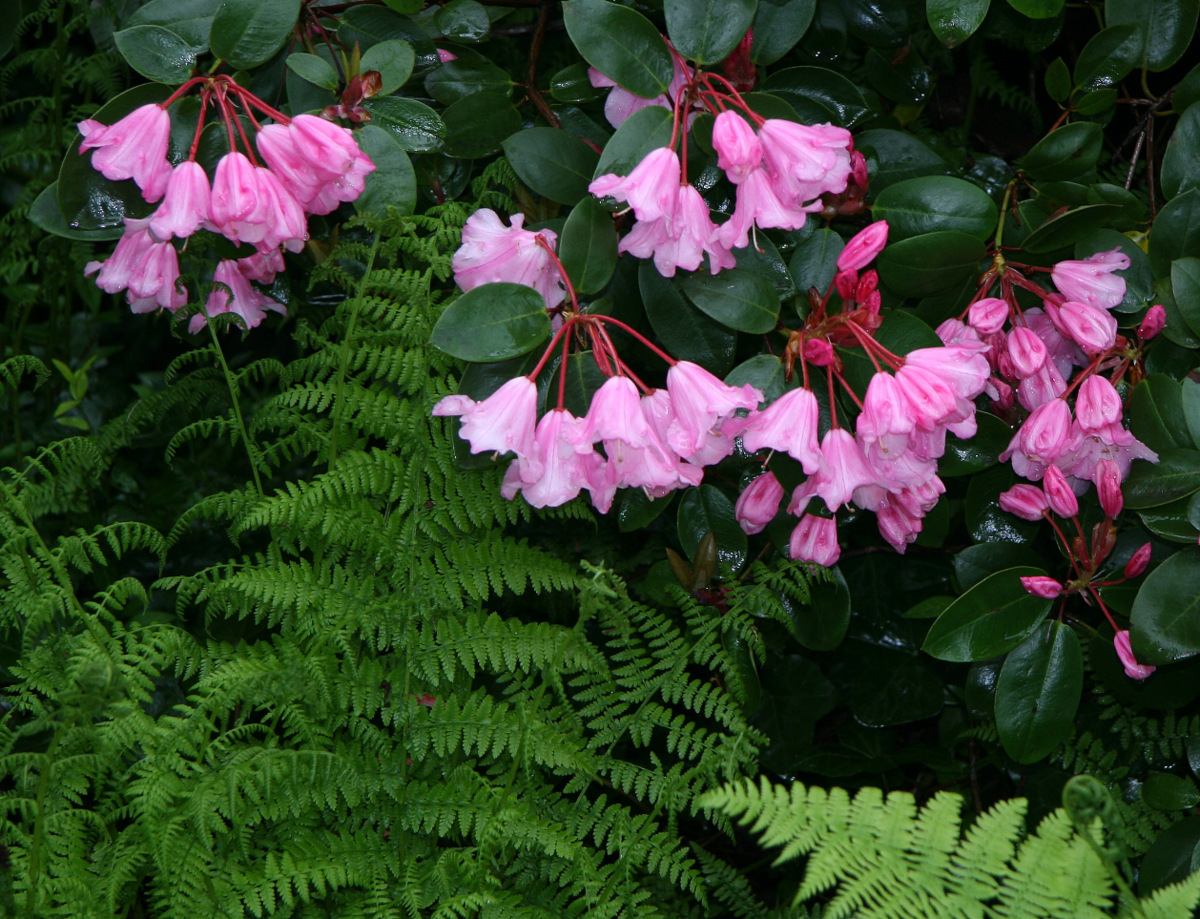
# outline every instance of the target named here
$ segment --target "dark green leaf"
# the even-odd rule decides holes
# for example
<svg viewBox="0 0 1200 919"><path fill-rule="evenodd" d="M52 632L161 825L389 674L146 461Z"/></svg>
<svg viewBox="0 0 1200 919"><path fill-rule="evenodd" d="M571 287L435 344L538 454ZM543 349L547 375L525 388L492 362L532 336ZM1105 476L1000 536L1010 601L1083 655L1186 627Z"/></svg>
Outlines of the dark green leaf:
<svg viewBox="0 0 1200 919"><path fill-rule="evenodd" d="M415 63L415 53L412 46L407 41L394 39L380 42L367 49L362 55L361 72L374 71L380 73L381 87L375 99L388 95L403 86L411 76Z"/></svg>
<svg viewBox="0 0 1200 919"><path fill-rule="evenodd" d="M125 231L121 225L107 229L91 230L75 229L69 226L58 207L58 191L56 181L42 191L31 205L28 216L30 221L43 230L54 235L70 239L99 242L120 239Z"/></svg>
<svg viewBox="0 0 1200 919"><path fill-rule="evenodd" d="M758 0L666 0L663 5L668 35L676 48L685 58L701 64L720 62L730 54L745 35L754 18Z"/></svg>
<svg viewBox="0 0 1200 919"><path fill-rule="evenodd" d="M364 105L374 118L373 123L389 132L404 149L411 152L431 152L441 147L446 133L446 126L432 108L416 100L400 96L385 96L367 100Z"/></svg>
<svg viewBox="0 0 1200 919"><path fill-rule="evenodd" d="M1071 75L1069 70L1062 58L1058 56L1047 69L1044 78L1045 87L1049 96L1055 101L1061 103L1067 99L1072 89Z"/></svg>
<svg viewBox="0 0 1200 919"><path fill-rule="evenodd" d="M1168 142L1161 169L1160 186L1166 197L1172 198L1181 193L1200 186L1200 104L1193 104L1183 112Z"/></svg>
<svg viewBox="0 0 1200 919"><path fill-rule="evenodd" d="M642 488L626 488L618 491L614 503L614 508L617 518L619 531L624 533L637 531L643 529L659 516L672 502L675 493L656 499L649 498Z"/></svg>
<svg viewBox="0 0 1200 919"><path fill-rule="evenodd" d="M317 55L305 53L296 53L288 56L286 63L291 71L304 80L315 85L328 90L336 90L338 83L338 76L332 65Z"/></svg>
<svg viewBox="0 0 1200 919"><path fill-rule="evenodd" d="M855 668L852 684L851 709L856 719L862 724L874 727L885 727L908 723L936 716L943 708L945 695L941 679L925 662L907 652L881 647L863 648L860 665Z"/></svg>
<svg viewBox="0 0 1200 919"><path fill-rule="evenodd" d="M771 64L780 59L798 43L808 29L816 9L816 0L759 0L753 23L753 39L751 51L751 61L761 65Z"/></svg>
<svg viewBox="0 0 1200 919"><path fill-rule="evenodd" d="M1126 23L1134 24L1138 30L1138 45L1134 65L1156 72L1168 69L1182 57L1195 35L1200 4L1197 0L1106 0L1104 7L1106 25L1110 27Z"/></svg>
<svg viewBox="0 0 1200 919"><path fill-rule="evenodd" d="M1133 604L1130 629L1135 654L1140 663L1159 665L1200 654L1200 548L1190 547L1174 554L1147 575Z"/></svg>
<svg viewBox="0 0 1200 919"><path fill-rule="evenodd" d="M919 139L903 132L889 129L869 129L858 134L855 139L856 148L862 151L867 161L872 191L878 193L892 184L920 176L941 174L948 168L945 160Z"/></svg>
<svg viewBox="0 0 1200 919"><path fill-rule="evenodd" d="M905 619L934 619L941 615L950 604L954 601L954 597L946 595L936 595L921 601L908 609L904 614Z"/></svg>
<svg viewBox="0 0 1200 919"><path fill-rule="evenodd" d="M1048 19L1058 15L1064 4L1064 0L1008 0L1009 5L1019 12L1032 19Z"/></svg>
<svg viewBox="0 0 1200 919"><path fill-rule="evenodd" d="M1129 401L1130 431L1140 440L1153 450L1160 453L1182 447L1192 446L1183 407L1181 386L1177 381L1163 374L1152 374L1138 384L1130 394Z"/></svg>
<svg viewBox="0 0 1200 919"><path fill-rule="evenodd" d="M337 34L338 40L344 47L351 48L357 43L364 53L375 45L386 41L403 40L411 45L417 57L416 67L421 70L437 68L441 63L437 50L425 28L408 15L401 15L399 11L380 6L363 5L351 7L339 14L340 24Z"/></svg>
<svg viewBox="0 0 1200 919"><path fill-rule="evenodd" d="M451 104L441 115L446 128L443 149L450 156L469 158L485 156L499 151L504 140L519 129L521 121L520 113L512 106L506 95L492 92L481 92Z"/></svg>
<svg viewBox="0 0 1200 919"><path fill-rule="evenodd" d="M765 235L760 235L745 248L732 250L736 260L736 267L749 271L762 277L772 286L781 301L796 294L795 285L778 249Z"/></svg>
<svg viewBox="0 0 1200 919"><path fill-rule="evenodd" d="M183 83L191 76L196 60L196 49L183 37L167 28L156 25L139 25L114 33L113 37L118 50L134 70L151 80L172 85Z"/></svg>
<svg viewBox="0 0 1200 919"><path fill-rule="evenodd" d="M907 8L902 0L848 0L842 4L848 30L868 44L877 47L896 47L904 43L910 32Z"/></svg>
<svg viewBox="0 0 1200 919"><path fill-rule="evenodd" d="M781 360L773 354L758 354L743 362L731 370L724 380L726 384L734 387L749 384L764 393L764 402L772 402L788 388L784 376L784 370Z"/></svg>
<svg viewBox="0 0 1200 919"><path fill-rule="evenodd" d="M1167 203L1159 212L1150 231L1147 253L1155 278L1166 274L1170 271L1171 262L1185 256L1190 256L1200 252L1200 189L1194 188L1180 194Z"/></svg>
<svg viewBox="0 0 1200 919"><path fill-rule="evenodd" d="M1072 179L1090 172L1095 166L1102 146L1102 130L1098 124L1087 122L1077 122L1060 127L1039 141L1021 161L1021 168L1036 180L1045 181Z"/></svg>
<svg viewBox="0 0 1200 919"><path fill-rule="evenodd" d="M1010 468L1005 465L998 465L970 476L964 510L968 529L973 538L980 542L1029 542L1037 531L1037 524L1017 517L1000 509L997 503L999 494L1015 484L1016 479Z"/></svg>
<svg viewBox="0 0 1200 919"><path fill-rule="evenodd" d="M126 26L153 25L163 26L183 38L197 54L207 50L214 15L221 0L151 0L131 14Z"/></svg>
<svg viewBox="0 0 1200 919"><path fill-rule="evenodd" d="M1187 375L1181 382L1181 409L1189 437L1192 444L1200 444L1200 382Z"/></svg>
<svg viewBox="0 0 1200 919"><path fill-rule="evenodd" d="M1141 861L1138 879L1138 893L1143 897L1160 888L1183 881L1200 867L1200 816L1191 815L1170 826L1159 835Z"/></svg>
<svg viewBox="0 0 1200 919"><path fill-rule="evenodd" d="M789 268L797 289L802 295L814 287L822 296L828 289L837 271L836 262L844 247L844 240L835 232L828 229L820 229L796 246L789 261Z"/></svg>
<svg viewBox="0 0 1200 919"><path fill-rule="evenodd" d="M1121 212L1121 206L1114 204L1093 204L1071 210L1047 220L1031 232L1021 243L1021 247L1028 252L1037 253L1053 252L1071 245L1090 235Z"/></svg>
<svg viewBox="0 0 1200 919"><path fill-rule="evenodd" d="M736 520L733 503L718 489L709 484L687 491L680 503L678 515L678 532L685 556L691 560L704 536L712 532L716 541L718 562L717 579L728 580L737 576L746 561L748 549L747 537Z"/></svg>
<svg viewBox="0 0 1200 919"><path fill-rule="evenodd" d="M1024 576L1046 576L1046 571L1033 567L1015 567L996 573L981 581L956 600L931 626L922 648L934 658L956 662L982 661L1004 654L1023 642L1037 628L1051 608L1052 601L1027 594L1019 580Z"/></svg>
<svg viewBox="0 0 1200 919"><path fill-rule="evenodd" d="M1070 627L1057 622L1051 622L1037 629L1018 647L1009 654L1001 670L995 696L996 727L1005 750L1018 763L1033 763L1045 757L1069 736L1080 701L1083 685L1083 656L1078 638Z"/></svg>
<svg viewBox="0 0 1200 919"><path fill-rule="evenodd" d="M500 94L507 98L511 92L513 81L505 71L486 59L476 60L459 59L444 64L430 72L425 79L426 90L433 99L447 105L472 97L479 93Z"/></svg>
<svg viewBox="0 0 1200 919"><path fill-rule="evenodd" d="M1077 113L1085 116L1096 115L1112 108L1116 103L1118 97L1117 88L1110 87L1087 93L1076 98L1074 105Z"/></svg>
<svg viewBox="0 0 1200 919"><path fill-rule="evenodd" d="M1105 29L1093 35L1080 53L1074 69L1074 84L1082 91L1087 92L1116 85L1136 67L1139 43L1137 27L1131 24L1121 24Z"/></svg>
<svg viewBox="0 0 1200 919"><path fill-rule="evenodd" d="M1145 528L1155 535L1167 540L1195 545L1199 534L1196 525L1189 520L1189 512L1193 503L1191 498L1185 497L1167 504L1140 510L1137 515Z"/></svg>
<svg viewBox="0 0 1200 919"><path fill-rule="evenodd" d="M638 271L639 286L648 319L663 346L676 358L690 360L699 364L718 376L723 376L732 367L737 334L710 318L688 303L671 282L661 276L650 261L642 261Z"/></svg>
<svg viewBox="0 0 1200 919"><path fill-rule="evenodd" d="M975 435L966 439L961 439L951 434L947 435L945 453L938 465L938 474L943 477L975 473L994 465L1012 438L1014 432L1005 422L993 415L977 411L976 418L978 429Z"/></svg>
<svg viewBox="0 0 1200 919"><path fill-rule="evenodd" d="M1200 793L1194 781L1184 776L1161 772L1153 772L1147 778L1142 788L1142 799L1150 807L1164 811L1186 810L1194 808L1200 801Z"/></svg>
<svg viewBox="0 0 1200 919"><path fill-rule="evenodd" d="M503 144L504 152L517 175L536 193L563 204L574 204L588 196L588 187L598 162L598 155L582 140L561 130L547 127L534 127L520 130L508 137Z"/></svg>
<svg viewBox="0 0 1200 919"><path fill-rule="evenodd" d="M1042 560L1033 549L1025 545L1003 542L985 542L966 547L954 556L954 569L960 591L966 591L987 577L1000 571L1016 567L1036 567Z"/></svg>
<svg viewBox="0 0 1200 919"><path fill-rule="evenodd" d="M264 63L282 47L296 25L302 0L222 0L214 16L211 31L211 47L213 54L224 60L234 68L249 69Z"/></svg>
<svg viewBox="0 0 1200 919"><path fill-rule="evenodd" d="M436 12L434 18L434 23L444 37L465 42L480 42L490 34L491 24L486 8L476 0L452 0Z"/></svg>
<svg viewBox="0 0 1200 919"><path fill-rule="evenodd" d="M770 283L757 274L742 269L735 268L722 271L716 275L701 273L686 278L679 283L682 291L697 308L729 328L752 333L765 333L773 330L778 323L779 299Z"/></svg>
<svg viewBox="0 0 1200 919"><path fill-rule="evenodd" d="M991 0L926 0L926 14L928 22L935 35L946 46L952 48L958 46L977 30L987 13Z"/></svg>
<svg viewBox="0 0 1200 919"><path fill-rule="evenodd" d="M1173 106L1178 111L1184 110L1200 100L1200 64L1196 64L1178 84L1171 100Z"/></svg>
<svg viewBox="0 0 1200 919"><path fill-rule="evenodd" d="M763 82L762 90L785 99L795 110L805 124L831 121L844 127L851 127L867 116L868 108L859 88L843 75L821 67L802 66L782 69L772 74Z"/></svg>
<svg viewBox="0 0 1200 919"><path fill-rule="evenodd" d="M872 214L875 220L888 220L890 241L894 243L905 239L939 231L951 231L985 240L995 232L999 212L991 198L976 185L961 179L945 176L929 176L906 180L889 186L878 195Z"/></svg>
<svg viewBox="0 0 1200 919"><path fill-rule="evenodd" d="M359 145L375 164L376 169L366 177L364 190L355 202L355 208L361 213L372 211L385 213L389 206L394 207L402 214L413 214L416 203L416 181L414 169L406 151L393 134L376 125L368 124L361 127L354 135Z"/></svg>
<svg viewBox="0 0 1200 919"><path fill-rule="evenodd" d="M629 8L602 0L571 0L563 4L563 19L569 36L578 51L591 65L629 91L646 98L652 98L666 91L675 71L670 52L658 29L641 14Z"/></svg>
<svg viewBox="0 0 1200 919"><path fill-rule="evenodd" d="M1191 494L1200 488L1200 452L1188 449L1177 449L1161 453L1157 464L1139 460L1134 462L1129 475L1123 485L1124 503L1126 508L1137 509L1160 506Z"/></svg>
<svg viewBox="0 0 1200 919"><path fill-rule="evenodd" d="M627 175L653 150L667 145L670 141L672 130L672 116L668 109L658 106L651 106L638 111L624 121L605 146L596 167L594 176L608 174Z"/></svg>
<svg viewBox="0 0 1200 919"><path fill-rule="evenodd" d="M603 289L611 277L617 262L617 236L610 214L595 199L587 198L575 206L568 218L559 241L557 253L578 294L591 294Z"/></svg>
<svg viewBox="0 0 1200 919"><path fill-rule="evenodd" d="M812 579L809 586L810 596L809 603L803 604L785 597L785 607L793 623L793 630L801 646L816 651L829 651L839 646L846 635L851 616L851 597L844 577L837 567L830 570L832 581Z"/></svg>
<svg viewBox="0 0 1200 919"><path fill-rule="evenodd" d="M550 335L550 323L544 298L531 287L519 284L504 282L481 285L465 293L451 304L437 321L430 339L435 346L457 358L468 361L491 362L518 356L535 348Z"/></svg>
<svg viewBox="0 0 1200 919"><path fill-rule="evenodd" d="M868 53L865 61L867 79L870 86L886 98L900 103L910 105L922 103L928 98L933 82L933 73L919 53L914 51L897 60L882 53L873 47Z"/></svg>
<svg viewBox="0 0 1200 919"><path fill-rule="evenodd" d="M567 103L587 103L599 98L604 91L592 85L588 75L588 64L580 62L562 69L550 78L550 93L556 101Z"/></svg>
<svg viewBox="0 0 1200 919"><path fill-rule="evenodd" d="M877 263L882 282L898 294L907 297L921 297L943 291L979 271L979 264L986 254L985 246L978 237L951 231L940 231L906 239L889 245L881 253Z"/></svg>

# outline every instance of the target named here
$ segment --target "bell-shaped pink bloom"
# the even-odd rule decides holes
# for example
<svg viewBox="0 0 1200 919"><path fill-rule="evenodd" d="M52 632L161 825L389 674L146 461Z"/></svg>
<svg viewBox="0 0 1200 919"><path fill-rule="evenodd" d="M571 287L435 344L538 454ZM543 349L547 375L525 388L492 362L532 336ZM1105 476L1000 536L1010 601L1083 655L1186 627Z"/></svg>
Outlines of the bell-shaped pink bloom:
<svg viewBox="0 0 1200 919"><path fill-rule="evenodd" d="M1166 322L1165 308L1161 305L1156 304L1149 308L1137 330L1138 337L1144 341L1149 341L1158 335L1165 326Z"/></svg>
<svg viewBox="0 0 1200 919"><path fill-rule="evenodd" d="M836 511L842 504L850 501L857 488L875 483L875 477L858 443L845 429L831 428L824 436L821 443L821 463L818 471L812 479L813 487L831 511Z"/></svg>
<svg viewBox="0 0 1200 919"><path fill-rule="evenodd" d="M767 119L760 128L758 135L767 169L783 193L780 197L790 198L792 203L799 205L820 197L824 193L842 193L846 188L850 171L850 150L852 143L849 131L828 124L808 126L780 119Z"/></svg>
<svg viewBox="0 0 1200 919"><path fill-rule="evenodd" d="M168 242L159 242L148 231L145 220L131 220L126 222L126 230L110 257L103 262L93 261L85 265L85 276L98 272L96 284L108 293L126 292L132 311L136 313L151 312L161 307L173 311L186 304L186 293L178 286L179 272L176 249Z"/></svg>
<svg viewBox="0 0 1200 919"><path fill-rule="evenodd" d="M1117 465L1122 482L1128 474L1133 460L1142 459L1152 462L1158 462L1158 455L1118 423L1092 433L1084 432L1077 424L1072 427L1072 443L1067 453L1056 461L1066 475L1085 480L1095 480L1099 462L1105 459L1111 460Z"/></svg>
<svg viewBox="0 0 1200 919"><path fill-rule="evenodd" d="M298 150L292 133L287 126L280 124L266 124L258 133L255 140L257 151L272 172L302 205L307 205L327 183L328 178L324 170L318 171L317 167Z"/></svg>
<svg viewBox="0 0 1200 919"><path fill-rule="evenodd" d="M241 260L220 260L212 278L218 286L208 295L203 312L193 317L189 324L189 332L195 334L205 325L206 319L227 312L232 312L241 317L247 329L256 328L266 316L265 310L269 309L286 315L286 306L256 290L242 271Z"/></svg>
<svg viewBox="0 0 1200 919"><path fill-rule="evenodd" d="M1020 578L1020 582L1027 593L1045 599L1053 599L1060 595L1063 588L1062 584L1056 580L1047 576L1029 576Z"/></svg>
<svg viewBox="0 0 1200 919"><path fill-rule="evenodd" d="M276 249L281 245L293 252L300 252L308 236L306 219L301 205L270 170L258 166L255 171L266 231L260 243L261 247L268 249Z"/></svg>
<svg viewBox="0 0 1200 919"><path fill-rule="evenodd" d="M77 125L84 138L79 147L80 154L93 149L92 165L107 178L116 181L132 178L141 190L145 201L152 202L159 200L165 192L172 168L166 158L170 128L170 118L166 110L158 104L142 105L111 125L105 126L90 118Z"/></svg>
<svg viewBox="0 0 1200 919"><path fill-rule="evenodd" d="M1017 390L1017 397L1023 407L1030 411L1047 402L1063 395L1067 390L1067 384L1053 361L1048 361L1034 374L1020 381Z"/></svg>
<svg viewBox="0 0 1200 919"><path fill-rule="evenodd" d="M529 286L540 292L551 309L564 301L566 294L560 285L561 275L550 253L537 242L539 237L553 249L557 240L556 234L549 230L531 231L523 229L524 215L518 214L510 218L512 226L506 226L494 211L483 207L469 217L463 229L462 244L453 257L452 266L457 284L465 291L487 283L508 282Z"/></svg>
<svg viewBox="0 0 1200 919"><path fill-rule="evenodd" d="M879 371L872 376L863 403L863 409L856 422L856 436L865 441L881 441L891 435L898 435L899 439L893 438L893 446L903 449L907 445L908 435L914 430L915 424L911 409L897 381L887 371Z"/></svg>
<svg viewBox="0 0 1200 919"><path fill-rule="evenodd" d="M749 172L738 186L735 209L729 220L719 228L719 237L722 244L729 248L745 248L749 243L751 228L756 225L761 228L798 229L805 225L809 213L820 210L821 206L819 201L801 206L780 197L777 184L764 167Z"/></svg>
<svg viewBox="0 0 1200 919"><path fill-rule="evenodd" d="M1122 302L1126 289L1125 279L1114 274L1115 271L1127 269L1131 263L1129 259L1119 248L1095 254L1084 260L1071 260L1058 262L1051 271L1051 277L1058 290L1067 300L1081 302L1100 309L1111 309Z"/></svg>
<svg viewBox="0 0 1200 919"><path fill-rule="evenodd" d="M912 413L915 426L921 430L929 431L957 412L958 402L954 391L943 378L936 373L906 362L895 374L895 380Z"/></svg>
<svg viewBox="0 0 1200 919"><path fill-rule="evenodd" d="M1111 519L1119 515L1123 508L1123 494L1121 488L1121 484L1123 477L1120 467L1114 460L1105 458L1097 461L1093 474L1093 479L1101 506L1107 517Z"/></svg>
<svg viewBox="0 0 1200 919"><path fill-rule="evenodd" d="M1007 337L1007 351L1016 376L1021 379L1033 376L1048 362L1048 352L1040 337L1031 330L1022 326L1017 326L1011 330Z"/></svg>
<svg viewBox="0 0 1200 919"><path fill-rule="evenodd" d="M592 398L588 412L579 431L583 443L589 445L599 441L620 441L632 447L642 448L658 441L642 410L641 400L636 386L631 379L625 376L612 376L597 391Z"/></svg>
<svg viewBox="0 0 1200 919"><path fill-rule="evenodd" d="M1124 567L1123 575L1127 578L1133 578L1139 576L1146 570L1152 554L1152 544L1147 542L1136 550Z"/></svg>
<svg viewBox="0 0 1200 919"><path fill-rule="evenodd" d="M277 274L285 270L286 265L282 252L276 248L265 250L260 249L256 254L239 259L239 272L249 280L264 284L269 284L273 282Z"/></svg>
<svg viewBox="0 0 1200 919"><path fill-rule="evenodd" d="M1117 632L1114 638L1114 647L1128 677L1137 680L1143 680L1149 677L1157 668L1153 665L1140 664L1135 657L1132 649L1130 632L1126 629Z"/></svg>
<svg viewBox="0 0 1200 919"><path fill-rule="evenodd" d="M761 165L763 158L762 149L754 130L741 115L731 109L717 115L713 127L712 144L718 155L718 167L726 172L727 177L734 185L743 182L749 173Z"/></svg>
<svg viewBox="0 0 1200 919"><path fill-rule="evenodd" d="M546 413L537 425L534 440L532 463L515 463L519 470L519 489L528 503L535 507L559 506L576 497L595 477L603 460L595 453L582 454L574 448L580 437L575 429L582 423L564 409L555 409ZM507 475L505 485L512 491L510 480ZM531 474L536 467L540 471L535 475ZM501 492L511 499L512 494Z"/></svg>
<svg viewBox="0 0 1200 919"><path fill-rule="evenodd" d="M753 413L742 433L743 446L748 452L755 453L764 448L785 452L801 463L804 472L811 475L818 470L820 463L818 436L819 406L812 392L803 388L796 388L786 392L762 411Z"/></svg>
<svg viewBox="0 0 1200 919"><path fill-rule="evenodd" d="M991 297L978 300L971 305L968 312L968 323L979 332L985 334L992 334L1001 330L1009 316L1009 306L1003 299Z"/></svg>
<svg viewBox="0 0 1200 919"><path fill-rule="evenodd" d="M908 545L916 540L922 528L922 518L913 514L905 507L898 503L892 503L881 507L876 513L877 525L881 535L898 553L904 554Z"/></svg>
<svg viewBox="0 0 1200 919"><path fill-rule="evenodd" d="M1108 350L1115 342L1117 331L1117 320L1106 310L1080 302L1066 301L1058 309L1048 304L1048 312L1057 329L1067 338L1077 343L1086 354L1092 355Z"/></svg>
<svg viewBox="0 0 1200 919"><path fill-rule="evenodd" d="M1075 495L1061 470L1056 466L1052 465L1046 468L1042 486L1051 510L1060 517L1069 518L1076 516L1079 511L1078 501Z"/></svg>
<svg viewBox="0 0 1200 919"><path fill-rule="evenodd" d="M1080 427L1088 433L1098 432L1120 423L1123 412L1123 405L1120 395L1109 381L1098 374L1091 374L1080 385L1076 402L1076 417Z"/></svg>
<svg viewBox="0 0 1200 919"><path fill-rule="evenodd" d="M760 533L778 512L784 493L784 489L773 473L768 471L755 478L740 494L735 506L735 517L745 533L752 535Z"/></svg>
<svg viewBox="0 0 1200 919"><path fill-rule="evenodd" d="M737 387L728 386L699 365L686 361L678 361L668 370L667 387L674 415L668 430L669 446L685 459L704 447L708 433L721 420L731 415L738 409L755 409L763 397L762 392L748 384Z"/></svg>
<svg viewBox="0 0 1200 919"><path fill-rule="evenodd" d="M537 386L529 377L520 376L506 382L489 397L477 403L466 405L461 396L449 396L439 402L433 409L433 415L462 415L460 436L470 444L472 453L496 452L500 454L513 452L519 457L531 458L534 452L537 405ZM529 478L536 478L541 474L536 460L529 471Z"/></svg>
<svg viewBox="0 0 1200 919"><path fill-rule="evenodd" d="M589 191L598 197L610 196L627 203L633 210L638 220L645 221L663 218L674 219L678 205L678 191L681 180L681 167L679 158L673 148L661 147L652 151L625 177L609 174L602 175L590 182Z"/></svg>
<svg viewBox="0 0 1200 919"><path fill-rule="evenodd" d="M792 560L811 562L828 567L835 565L840 555L840 547L837 536L836 520L830 518L820 517L813 514L805 514L793 530L789 543L789 556Z"/></svg>
<svg viewBox="0 0 1200 919"><path fill-rule="evenodd" d="M163 200L149 220L149 230L158 240L167 240L172 237L187 238L209 220L210 194L209 179L203 168L192 159L181 163L172 170L167 183Z"/></svg>
<svg viewBox="0 0 1200 919"><path fill-rule="evenodd" d="M853 270L858 271L864 268L876 258L886 245L888 236L889 226L885 220L880 220L871 224L848 241L837 259L836 264L839 271Z"/></svg>
<svg viewBox="0 0 1200 919"><path fill-rule="evenodd" d="M1036 521L1042 519L1044 513L1050 506L1047 496L1042 489L1034 485L1023 483L1019 483L999 495L998 504L1001 509L1029 521Z"/></svg>
<svg viewBox="0 0 1200 919"><path fill-rule="evenodd" d="M976 343L968 341L946 343L943 347L924 348L913 350L904 356L905 367L920 368L934 374L951 387L954 394L963 399L973 399L984 391L991 370L982 349Z"/></svg>
<svg viewBox="0 0 1200 919"><path fill-rule="evenodd" d="M671 109L680 88L691 79L693 70L682 63L678 54L672 54L673 64L673 76L666 93L650 98L639 96L620 86L616 82L592 67L588 67L588 75L591 85L598 88L613 87L606 100L604 108L606 118L613 127L618 127L635 112L647 107L656 106ZM689 126L693 116L689 115Z"/></svg>
<svg viewBox="0 0 1200 919"><path fill-rule="evenodd" d="M361 149L350 130L318 116L301 114L292 118L288 126L293 139L296 151L308 161L318 173L323 174L327 180L337 182L339 178L349 175L364 175L374 170L374 165Z"/></svg>
<svg viewBox="0 0 1200 919"><path fill-rule="evenodd" d="M1072 430L1072 421L1069 407L1063 399L1057 398L1048 401L1036 408L1021 426L999 458L1003 463L1011 458L1014 469L1020 476L1038 482L1043 476L1046 468L1071 450Z"/></svg>
<svg viewBox="0 0 1200 919"><path fill-rule="evenodd" d="M235 242L259 243L267 234L267 210L261 198L258 177L254 166L245 155L236 150L221 157L216 167L210 199L210 214L212 223L220 233Z"/></svg>

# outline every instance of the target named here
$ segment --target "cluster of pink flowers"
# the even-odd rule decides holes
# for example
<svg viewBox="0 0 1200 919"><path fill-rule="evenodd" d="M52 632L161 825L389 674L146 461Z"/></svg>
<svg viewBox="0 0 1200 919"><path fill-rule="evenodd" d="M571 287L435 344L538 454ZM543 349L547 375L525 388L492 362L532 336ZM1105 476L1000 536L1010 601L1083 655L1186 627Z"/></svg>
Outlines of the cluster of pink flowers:
<svg viewBox="0 0 1200 919"><path fill-rule="evenodd" d="M483 208L474 212L467 220L462 232L462 244L452 259L452 267L457 285L465 292L486 283L503 282L519 283L534 288L544 297L548 309L553 310L562 304L566 296L557 265L552 253L557 242L557 234L547 228L536 232L524 229L524 214L512 216L508 227L492 209Z"/></svg>
<svg viewBox="0 0 1200 919"><path fill-rule="evenodd" d="M254 246L253 256L221 260L213 272L214 287L201 312L192 318L188 330L198 332L207 317L232 310L251 328L262 322L265 308L285 313L285 306L255 288L253 283L270 284L284 267L283 249L297 253L308 239L306 214L326 214L359 196L374 165L359 148L350 131L316 116L302 115L291 118L266 105L226 76L190 80L165 103L141 106L108 127L90 119L80 123L80 153L92 152L92 165L110 180L134 179L147 203L161 202L150 218L125 220L125 233L108 259L87 264L85 274L97 273L97 285L110 294L125 291L132 310L140 314L162 308L173 312L188 304L189 294L179 283L178 252L171 239L186 239L200 229L222 235L234 243ZM173 167L167 157L171 103L196 84L201 86L201 114L189 157ZM211 180L195 156L209 103L219 110L227 126L230 151L219 160ZM232 106L236 99L258 132L253 146ZM261 126L254 115L254 108L276 120Z"/></svg>

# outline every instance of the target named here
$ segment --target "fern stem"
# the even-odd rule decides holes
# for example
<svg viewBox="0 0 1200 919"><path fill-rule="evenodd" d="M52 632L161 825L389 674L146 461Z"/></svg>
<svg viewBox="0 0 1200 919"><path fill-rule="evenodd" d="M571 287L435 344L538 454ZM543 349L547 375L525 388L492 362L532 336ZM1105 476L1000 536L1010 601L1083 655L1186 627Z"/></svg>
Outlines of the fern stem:
<svg viewBox="0 0 1200 919"><path fill-rule="evenodd" d="M335 390L335 401L330 433L329 448L329 467L331 468L338 455L338 438L345 401L345 383L348 367L352 339L358 319L362 297L365 292L367 279L372 271L380 243L380 233L376 231L364 273L358 287L339 355L339 366Z"/></svg>
<svg viewBox="0 0 1200 919"><path fill-rule="evenodd" d="M29 883L26 900L26 915L31 919L35 918L36 898L40 872L40 859L45 827L45 801L48 793L50 773L61 735L61 729L56 729L44 756L45 762L39 775L37 795L35 805L36 813L33 839L30 852L29 869Z"/></svg>
<svg viewBox="0 0 1200 919"><path fill-rule="evenodd" d="M229 390L239 431L244 444L257 492L260 496L264 494L259 474L256 452L245 425L240 405L239 393L237 383L227 364L215 329L211 321L205 323L210 333L217 356Z"/></svg>

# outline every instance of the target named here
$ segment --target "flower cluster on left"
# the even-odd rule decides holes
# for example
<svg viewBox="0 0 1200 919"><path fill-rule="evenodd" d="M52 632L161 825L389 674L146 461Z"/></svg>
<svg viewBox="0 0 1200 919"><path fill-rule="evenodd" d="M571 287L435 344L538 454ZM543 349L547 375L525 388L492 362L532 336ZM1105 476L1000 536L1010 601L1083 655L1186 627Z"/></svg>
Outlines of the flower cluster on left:
<svg viewBox="0 0 1200 919"><path fill-rule="evenodd" d="M190 292L180 281L179 251L174 240L185 241L200 229L219 235L244 251L222 259L201 279L213 282L202 307L190 320L189 331L196 333L210 317L229 311L238 315L248 329L259 325L268 309L285 313L285 306L254 286L270 284L284 267L283 250L299 252L308 236L307 215L325 215L362 194L365 178L376 168L349 130L319 116L304 114L288 117L225 75L190 79L162 103L142 105L109 126L91 119L79 123L81 156L91 151L92 166L110 181L133 180L145 201L159 205L147 218L125 218L123 235L107 260L90 262L85 269L107 293L125 292L133 313L166 309L173 313L190 303ZM167 156L172 125L169 108L193 89L198 89L200 110L191 144L183 160L173 165ZM223 124L229 150L217 162L211 177L196 159L208 113L215 113Z"/></svg>

